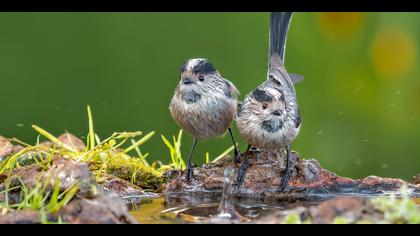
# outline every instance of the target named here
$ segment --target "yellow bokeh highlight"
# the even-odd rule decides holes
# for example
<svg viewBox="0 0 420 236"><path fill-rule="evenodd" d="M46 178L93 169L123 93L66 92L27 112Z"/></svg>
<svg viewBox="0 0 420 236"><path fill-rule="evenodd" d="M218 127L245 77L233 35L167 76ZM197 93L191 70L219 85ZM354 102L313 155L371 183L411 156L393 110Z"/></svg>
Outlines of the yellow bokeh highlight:
<svg viewBox="0 0 420 236"><path fill-rule="evenodd" d="M328 39L335 41L344 41L352 38L358 35L362 28L364 21L364 13L358 12L327 12L323 13L319 13L318 16L319 24L322 34Z"/></svg>
<svg viewBox="0 0 420 236"><path fill-rule="evenodd" d="M378 32L374 37L371 48L371 54L372 62L376 72L383 78L390 79L395 79L400 77L410 70L414 63L416 56L416 44L411 34L405 30L398 28L388 28Z"/></svg>

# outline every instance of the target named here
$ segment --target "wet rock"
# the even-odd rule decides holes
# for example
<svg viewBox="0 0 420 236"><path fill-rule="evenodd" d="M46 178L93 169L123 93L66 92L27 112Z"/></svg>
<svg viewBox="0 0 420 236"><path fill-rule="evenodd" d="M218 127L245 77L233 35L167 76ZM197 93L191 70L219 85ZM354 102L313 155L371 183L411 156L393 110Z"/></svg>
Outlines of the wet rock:
<svg viewBox="0 0 420 236"><path fill-rule="evenodd" d="M41 215L40 212L32 210L22 210L18 211L14 211L7 214L3 215L0 214L0 224L40 224L42 223L41 219Z"/></svg>
<svg viewBox="0 0 420 236"><path fill-rule="evenodd" d="M262 197L266 198L270 197L288 199L292 196L297 199L323 194L334 194L338 195L343 194L388 194L397 190L407 182L400 179L383 178L374 176L370 176L363 179L355 180L339 176L334 173L322 168L316 160L301 160L296 152L292 152L291 159L292 164L291 171L291 176L287 187L284 193L279 191L281 181L285 168L285 152L254 151L250 153L249 166L245 179L240 191L237 195L251 197ZM164 193L185 192L220 192L223 187L223 170L227 167L238 169L234 164L230 158L224 158L222 162L208 164L194 169L194 178L189 182L185 181L184 175L173 179L166 183ZM420 188L412 184L408 184L409 189L411 189L413 194L420 194Z"/></svg>
<svg viewBox="0 0 420 236"><path fill-rule="evenodd" d="M144 191L143 189L125 180L109 175L104 176L105 180L100 184L103 186L104 191L111 192L117 194L123 199L127 202L134 203L140 202L144 199L147 198L157 198L160 196L157 194L153 193Z"/></svg>
<svg viewBox="0 0 420 236"><path fill-rule="evenodd" d="M55 213L50 213L45 217L52 222L57 222L59 218L66 223L136 223L136 220L131 217L126 206L121 197L113 193L97 191L97 185L94 177L89 170L88 164L75 161L60 157L54 157L52 161L48 164L36 164L14 169L10 177L10 184L9 189L23 184L30 189L35 187L38 183L47 183L46 191L53 191L57 180L61 193L78 183L79 189L77 195L65 206ZM12 211L0 218L0 222L9 223L29 223L33 224L42 223L41 215L36 211L18 210L20 211ZM141 189L136 188L128 183L121 181L117 188L116 179L107 183L106 187L114 187L110 190L118 190L127 194L141 193ZM20 188L15 188L8 192L9 204L19 203L21 199ZM0 176L0 191L5 190L6 186L5 180L9 177L4 174ZM0 201L4 201L5 195L0 193Z"/></svg>
<svg viewBox="0 0 420 236"><path fill-rule="evenodd" d="M371 223L380 222L384 219L383 213L377 211L367 199L355 197L346 197L342 196L340 197L336 197L325 201L317 205L306 207L302 206L287 210L275 212L255 222L261 224L272 224L295 223L300 223L329 224L341 222L346 223L371 222Z"/></svg>
<svg viewBox="0 0 420 236"><path fill-rule="evenodd" d="M351 222L355 222L362 217L363 212L365 208L366 203L366 199L359 198L343 197L337 197L339 198L334 198L330 200L323 202L317 206L309 207L309 213L312 219L313 219L313 223L323 224L332 223L335 217L344 217Z"/></svg>
<svg viewBox="0 0 420 236"><path fill-rule="evenodd" d="M64 133L58 137L58 141L59 140L65 144L73 148L77 151L81 151L85 150L86 147L84 142L80 139L74 135L70 133Z"/></svg>
<svg viewBox="0 0 420 236"><path fill-rule="evenodd" d="M138 222L133 217L129 215L127 207L117 195L113 194L105 194L92 199L80 198L74 199L67 205L62 208L56 213L49 213L45 216L47 221L52 222L58 222L60 220L65 223L76 224L134 224ZM43 223L40 211L29 210L25 209L25 210L12 211L4 215L0 215L0 224L38 224Z"/></svg>
<svg viewBox="0 0 420 236"><path fill-rule="evenodd" d="M123 202L120 197L115 194L104 194L103 196L93 199L87 199L85 198L74 200L60 210L59 214L64 222L74 224L134 224L138 222L129 214L126 206Z"/></svg>
<svg viewBox="0 0 420 236"><path fill-rule="evenodd" d="M80 152L85 150L86 147L84 142L73 134L67 132L57 137L57 139L63 143L64 144L74 149L75 150ZM49 147L55 146L54 145L54 143L50 141L45 141L39 144L42 146Z"/></svg>
<svg viewBox="0 0 420 236"><path fill-rule="evenodd" d="M259 220L253 222L253 223L260 224L282 224L286 223L286 218L291 215L293 215L298 219L295 221L302 222L307 221L309 218L309 213L306 207L298 207L293 209L288 210L278 211L262 218Z"/></svg>
<svg viewBox="0 0 420 236"><path fill-rule="evenodd" d="M46 167L41 165L32 165L14 169L11 178L10 187L21 185L22 183L32 189L38 182L44 183L48 180L48 189L51 190L54 188L56 179L59 181L59 187L60 191L64 191L75 184L79 184L79 194L82 196L91 197L96 194L95 189L96 182L94 177L89 170L88 165L85 163L78 162L64 158L59 157L54 159L50 164L46 170ZM0 180L4 181L7 177L7 173L0 176ZM0 190L5 190L5 183L0 183Z"/></svg>
<svg viewBox="0 0 420 236"><path fill-rule="evenodd" d="M420 174L415 175L412 179L411 182L411 183L416 185L420 185Z"/></svg>
<svg viewBox="0 0 420 236"><path fill-rule="evenodd" d="M23 149L23 147L18 145L13 145L10 141L5 138L1 136L0 137L0 162L6 157L8 156L16 153Z"/></svg>

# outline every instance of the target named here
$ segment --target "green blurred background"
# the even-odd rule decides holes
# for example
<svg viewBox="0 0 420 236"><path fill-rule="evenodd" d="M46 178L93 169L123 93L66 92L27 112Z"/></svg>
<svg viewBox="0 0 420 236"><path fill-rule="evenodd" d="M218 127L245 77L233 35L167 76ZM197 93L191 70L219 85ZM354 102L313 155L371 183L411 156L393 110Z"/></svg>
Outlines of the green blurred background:
<svg viewBox="0 0 420 236"><path fill-rule="evenodd" d="M150 159L169 161L168 151L161 140L160 134L167 136L177 134L179 129L169 114L168 106L179 77L180 66L187 58L200 57L209 58L225 78L233 81L241 92L241 99L266 77L267 64L269 13L0 13L0 20L0 135L17 138L34 144L37 134L30 126L35 123L58 136L65 130L84 137L87 132L86 104L92 105L97 133L103 138L115 131L157 131L156 135L142 147L143 152L150 152ZM356 177L371 175L408 178L420 172L420 87L418 59L418 47L420 40L419 13L295 13L289 33L286 54L287 71L304 75L306 80L296 87L302 112L303 127L293 147L304 158L316 158L325 167L341 175ZM206 150L213 158L231 145L229 136L198 144L195 158L196 162L203 162ZM185 157L190 147L191 137L185 134L182 149ZM246 145L241 139L240 147L243 151Z"/></svg>

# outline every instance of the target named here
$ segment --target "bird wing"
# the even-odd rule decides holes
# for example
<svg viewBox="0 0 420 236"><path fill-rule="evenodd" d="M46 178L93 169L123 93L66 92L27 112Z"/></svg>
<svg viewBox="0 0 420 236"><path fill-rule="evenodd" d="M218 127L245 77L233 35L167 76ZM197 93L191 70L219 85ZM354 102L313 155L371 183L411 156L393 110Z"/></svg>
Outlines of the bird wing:
<svg viewBox="0 0 420 236"><path fill-rule="evenodd" d="M268 80L273 80L273 81L278 83L283 87L289 90L294 92L294 88L293 83L291 78L287 72L281 59L279 55L280 54L275 53L271 56L269 65L270 65L268 73Z"/></svg>
<svg viewBox="0 0 420 236"><path fill-rule="evenodd" d="M224 79L224 82L227 88L226 88L225 92L226 96L232 98L236 99L239 95L239 91L232 82L228 81L229 80Z"/></svg>
<svg viewBox="0 0 420 236"><path fill-rule="evenodd" d="M303 81L304 80L304 76L296 74L289 73L289 76L293 84L297 84Z"/></svg>

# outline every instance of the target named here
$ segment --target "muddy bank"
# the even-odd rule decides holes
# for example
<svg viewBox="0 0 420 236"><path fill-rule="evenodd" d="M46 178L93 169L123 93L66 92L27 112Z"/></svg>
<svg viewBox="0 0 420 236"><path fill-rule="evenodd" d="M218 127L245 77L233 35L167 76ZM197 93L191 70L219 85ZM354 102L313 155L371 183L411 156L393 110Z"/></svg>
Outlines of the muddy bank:
<svg viewBox="0 0 420 236"><path fill-rule="evenodd" d="M352 179L339 176L332 172L322 168L316 160L306 160L300 159L298 154L293 151L291 159L292 163L291 172L291 176L287 187L284 192L280 192L280 182L285 170L284 153L280 152L272 152L263 151L259 152L251 152L249 160L250 164L243 184L237 195L245 197L269 197L289 199L292 196L296 198L320 195L324 194L341 195L361 194L372 195L378 195L391 193L399 190L402 185L407 184L412 195L420 195L420 187L400 179L384 178L374 176L370 176L363 179ZM231 167L239 170L228 156L217 163L210 163L194 169L194 178L189 182L185 181L183 173L179 179L177 173L171 172L166 174L171 177L165 186L164 193L195 192L220 192L223 187L223 172L226 167ZM236 177L234 183L236 186Z"/></svg>

